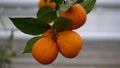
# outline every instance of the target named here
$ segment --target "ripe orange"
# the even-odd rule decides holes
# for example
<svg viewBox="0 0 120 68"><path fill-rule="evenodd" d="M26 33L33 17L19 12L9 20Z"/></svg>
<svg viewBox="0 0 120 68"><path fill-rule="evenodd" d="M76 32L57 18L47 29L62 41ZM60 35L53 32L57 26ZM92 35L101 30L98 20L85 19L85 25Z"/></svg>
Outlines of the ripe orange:
<svg viewBox="0 0 120 68"><path fill-rule="evenodd" d="M40 0L39 4L38 5L40 8L44 6L48 6L52 8L53 9L57 8L56 7L56 3L52 2L49 1L51 0L47 0L45 3L45 0Z"/></svg>
<svg viewBox="0 0 120 68"><path fill-rule="evenodd" d="M41 34L44 36L50 38L52 37L52 29L48 29L45 33Z"/></svg>
<svg viewBox="0 0 120 68"><path fill-rule="evenodd" d="M58 54L58 50L56 44L52 39L46 37L42 37L44 38L39 39L34 45L32 49L32 54L35 59L40 63L45 64L49 64L53 62L56 58Z"/></svg>
<svg viewBox="0 0 120 68"><path fill-rule="evenodd" d="M58 32L57 38L57 42L58 48L61 54L64 56L68 58L72 58L76 56L77 56L80 51L82 47L82 37L81 39L80 35L73 31L64 31L59 33Z"/></svg>
<svg viewBox="0 0 120 68"><path fill-rule="evenodd" d="M87 16L86 12L83 7L79 4L75 4L67 11L62 11L60 12L60 16L65 17L72 20L73 21L73 25L72 29L76 29L80 27L86 22L86 18Z"/></svg>

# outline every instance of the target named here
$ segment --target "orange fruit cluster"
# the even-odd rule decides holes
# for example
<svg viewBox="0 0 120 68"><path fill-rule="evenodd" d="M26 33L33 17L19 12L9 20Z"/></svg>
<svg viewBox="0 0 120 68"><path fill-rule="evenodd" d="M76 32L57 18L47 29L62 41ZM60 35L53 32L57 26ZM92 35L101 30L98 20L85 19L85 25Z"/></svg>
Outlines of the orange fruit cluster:
<svg viewBox="0 0 120 68"><path fill-rule="evenodd" d="M79 53L82 47L82 40L81 36L77 33L73 31L67 30L69 31L65 31L59 32L56 36L56 41L55 41L52 39L51 39L49 35L46 35L46 37L41 38L33 45L32 52L33 57L39 62L43 64L49 64L53 62L56 58L58 54L59 51L63 56L68 58L72 58L76 57Z"/></svg>
<svg viewBox="0 0 120 68"><path fill-rule="evenodd" d="M57 34L54 35L53 33L56 31L52 29L47 29L49 30L41 35L45 37L40 38L33 46L32 51L32 53L33 57L39 62L43 64L49 64L53 62L57 57L58 56L58 52L60 52L64 57L69 58L73 58L77 56L79 54L82 47L82 40L81 36L76 32L72 30L77 29L84 25L85 21L86 21L87 15L83 7L79 4L74 4L69 10L65 11L60 11L60 16L63 17L67 18L73 21L73 27L70 28L72 29L63 31L57 33ZM39 7L42 7L46 5L52 8L53 9L55 9L56 5L54 2L50 2L50 0L47 0L45 3L45 0L40 0ZM51 38L53 37L56 39Z"/></svg>

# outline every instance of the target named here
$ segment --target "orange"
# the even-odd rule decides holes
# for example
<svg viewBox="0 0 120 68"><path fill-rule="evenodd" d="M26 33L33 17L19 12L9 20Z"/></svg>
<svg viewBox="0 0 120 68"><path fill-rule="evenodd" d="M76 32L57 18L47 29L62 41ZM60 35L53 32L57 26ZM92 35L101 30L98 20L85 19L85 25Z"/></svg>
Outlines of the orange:
<svg viewBox="0 0 120 68"><path fill-rule="evenodd" d="M42 37L44 38L39 39L34 45L32 49L32 54L33 56L39 63L44 64L49 64L53 62L56 58L58 54L58 50L56 44L52 39L46 37Z"/></svg>
<svg viewBox="0 0 120 68"><path fill-rule="evenodd" d="M60 12L60 16L65 17L72 20L73 21L73 25L72 29L76 29L80 27L86 22L86 18L87 16L86 12L83 7L79 4L75 4L67 11L62 11Z"/></svg>
<svg viewBox="0 0 120 68"><path fill-rule="evenodd" d="M52 29L49 29L44 33L41 35L49 38L53 37L52 36Z"/></svg>
<svg viewBox="0 0 120 68"><path fill-rule="evenodd" d="M40 8L44 6L48 6L52 8L53 9L57 8L56 7L56 3L52 2L49 1L51 0L47 0L45 3L45 0L40 0L39 5L38 3L38 7L40 7Z"/></svg>
<svg viewBox="0 0 120 68"><path fill-rule="evenodd" d="M73 31L65 31L58 33L57 38L57 42L58 48L61 54L66 57L68 58L72 58L77 56L79 53L82 47L82 37L81 39L80 35Z"/></svg>

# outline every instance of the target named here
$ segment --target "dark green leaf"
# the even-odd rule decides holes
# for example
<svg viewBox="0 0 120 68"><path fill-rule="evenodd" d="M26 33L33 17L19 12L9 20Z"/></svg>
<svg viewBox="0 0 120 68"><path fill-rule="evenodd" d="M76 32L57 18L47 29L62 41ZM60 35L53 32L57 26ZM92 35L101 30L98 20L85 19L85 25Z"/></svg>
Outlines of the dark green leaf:
<svg viewBox="0 0 120 68"><path fill-rule="evenodd" d="M61 12L62 11L66 11L70 9L70 7L78 0L71 0L71 2L70 0L68 4L61 4L60 7Z"/></svg>
<svg viewBox="0 0 120 68"><path fill-rule="evenodd" d="M57 17L57 15L55 11L52 10L54 9L49 8L51 7L45 6L41 8L40 8L37 14L37 18L42 21L45 22L49 22L53 20Z"/></svg>
<svg viewBox="0 0 120 68"><path fill-rule="evenodd" d="M81 4L84 8L86 11L88 15L89 11L90 13L93 8L96 2L96 0L84 0Z"/></svg>
<svg viewBox="0 0 120 68"><path fill-rule="evenodd" d="M10 18L10 19L18 29L22 31L24 33L32 35L38 35L43 33L47 31L50 27L49 25L37 20L38 19L32 18Z"/></svg>
<svg viewBox="0 0 120 68"><path fill-rule="evenodd" d="M62 4L63 0L51 0L51 2L54 2L59 5L60 4Z"/></svg>
<svg viewBox="0 0 120 68"><path fill-rule="evenodd" d="M70 30L72 28L73 24L72 20L68 19L64 17L59 17L55 19L54 24L54 28L55 28L57 32L65 31L66 30Z"/></svg>
<svg viewBox="0 0 120 68"><path fill-rule="evenodd" d="M77 3L80 3L85 0L77 0L76 4Z"/></svg>
<svg viewBox="0 0 120 68"><path fill-rule="evenodd" d="M32 52L32 48L35 43L38 39L42 38L44 36L36 36L38 37L34 37L28 41L24 49L23 54L26 53L31 53Z"/></svg>

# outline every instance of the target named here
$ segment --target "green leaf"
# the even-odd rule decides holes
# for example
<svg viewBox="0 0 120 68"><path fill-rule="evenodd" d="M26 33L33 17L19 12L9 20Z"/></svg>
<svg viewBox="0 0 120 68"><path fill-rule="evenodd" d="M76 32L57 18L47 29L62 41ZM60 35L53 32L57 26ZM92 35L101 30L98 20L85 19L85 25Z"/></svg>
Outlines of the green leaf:
<svg viewBox="0 0 120 68"><path fill-rule="evenodd" d="M53 25L56 30L56 32L62 32L60 31L70 30L72 28L73 24L72 20L68 19L64 17L59 17L57 18L56 18Z"/></svg>
<svg viewBox="0 0 120 68"><path fill-rule="evenodd" d="M36 20L38 19L32 18L10 18L10 19L18 29L24 33L32 35L38 35L43 33L47 31L50 27L50 25L46 24L43 22Z"/></svg>
<svg viewBox="0 0 120 68"><path fill-rule="evenodd" d="M60 7L60 11L66 11L70 9L71 7L77 0L71 0L66 4L61 4Z"/></svg>
<svg viewBox="0 0 120 68"><path fill-rule="evenodd" d="M85 9L87 14L90 13L94 6L96 2L96 0L84 0L81 4L84 8Z"/></svg>
<svg viewBox="0 0 120 68"><path fill-rule="evenodd" d="M32 48L36 41L43 37L44 36L36 36L38 37L34 37L28 41L24 49L23 54L26 53L31 53L32 52Z"/></svg>
<svg viewBox="0 0 120 68"><path fill-rule="evenodd" d="M52 11L54 10L49 7L49 6L45 6L41 8L40 8L37 14L37 18L42 21L45 22L49 22L55 19L56 17L57 19L57 15L55 11Z"/></svg>
<svg viewBox="0 0 120 68"><path fill-rule="evenodd" d="M68 3L73 4L77 2L79 0L68 0L68 2ZM67 0L66 0L66 1L67 1Z"/></svg>
<svg viewBox="0 0 120 68"><path fill-rule="evenodd" d="M54 2L59 5L60 4L62 4L63 0L51 0L49 1Z"/></svg>
<svg viewBox="0 0 120 68"><path fill-rule="evenodd" d="M85 0L77 0L76 4L77 3L80 3L84 1Z"/></svg>
<svg viewBox="0 0 120 68"><path fill-rule="evenodd" d="M67 11L72 5L73 4L65 5L61 4L60 7L60 11Z"/></svg>

